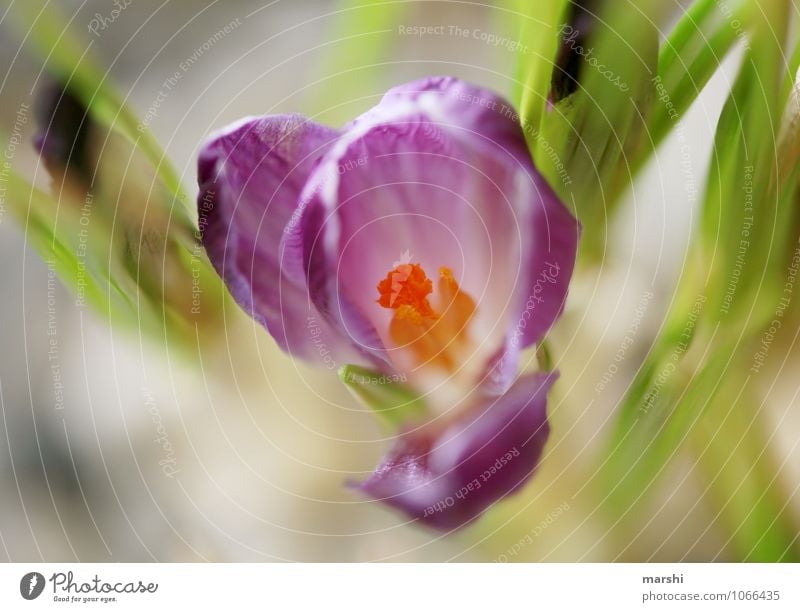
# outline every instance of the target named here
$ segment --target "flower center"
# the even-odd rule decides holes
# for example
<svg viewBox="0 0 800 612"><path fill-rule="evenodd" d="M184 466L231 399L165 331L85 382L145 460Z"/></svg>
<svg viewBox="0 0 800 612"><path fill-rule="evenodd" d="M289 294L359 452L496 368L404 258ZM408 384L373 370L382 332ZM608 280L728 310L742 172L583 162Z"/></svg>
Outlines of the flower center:
<svg viewBox="0 0 800 612"><path fill-rule="evenodd" d="M461 290L450 269L446 267L440 267L436 296L436 309L430 304L429 297L433 292L433 285L420 264L403 263L395 267L377 286L380 297L376 302L381 306L395 311L389 329L390 336L397 345L410 348L419 364L436 364L453 372L460 363L459 352L466 348L468 324L476 308L474 300Z"/></svg>
<svg viewBox="0 0 800 612"><path fill-rule="evenodd" d="M428 301L427 296L432 293L432 282L419 264L407 264L399 264L395 269L389 272L386 278L379 283L378 288L380 295L379 304L385 308L389 308L397 311L406 306L412 311L416 312L421 316L436 317Z"/></svg>

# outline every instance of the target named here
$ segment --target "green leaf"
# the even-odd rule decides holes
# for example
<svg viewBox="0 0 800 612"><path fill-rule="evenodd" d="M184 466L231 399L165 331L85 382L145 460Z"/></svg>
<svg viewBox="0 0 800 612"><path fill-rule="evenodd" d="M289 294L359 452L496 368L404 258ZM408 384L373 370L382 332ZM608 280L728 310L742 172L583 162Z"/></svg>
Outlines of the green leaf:
<svg viewBox="0 0 800 612"><path fill-rule="evenodd" d="M777 154L784 104L787 96L784 40L789 20L785 1L759 2L748 23L751 44L719 122L703 212L702 232L694 239L693 253L679 285L678 297L661 332L623 401L603 471L601 489L608 490L608 506L614 516L626 512L631 501L649 493L669 462L679 454L690 439L702 439L714 446L703 460L712 471L725 447L707 436L708 428L724 422L727 431L744 431L745 424L755 422L751 405L727 412L732 392L735 397L752 359L746 350L748 340L761 334L765 324L776 315L786 274L786 246L796 240L796 229L785 221L793 209L797 192L796 173L782 174ZM757 423L747 427L748 444L730 450L730 466L717 478L724 493L733 495L730 485L739 478L750 483L740 489L728 511L746 523L730 537L745 542L754 558L778 560L791 540L785 537L792 527L785 520L783 508L785 501L761 474L758 479L740 466L760 464L755 454L769 447ZM744 505L754 510L748 518L740 511Z"/></svg>
<svg viewBox="0 0 800 612"><path fill-rule="evenodd" d="M49 72L88 109L86 153L89 179L70 169L52 169L55 198L35 189L16 174L8 196L30 242L46 261L52 261L63 282L76 296L76 302L95 308L116 326L137 329L140 334L162 340L167 338L180 347L193 348L199 339L216 336L226 294L221 280L211 266L198 242L198 232L194 222L194 207L182 192L180 180L157 143L115 91L107 76L92 59L91 45L74 36L70 25L52 4L34 0L9 7L10 15L25 35L24 44L41 55L43 70Z"/></svg>
<svg viewBox="0 0 800 612"><path fill-rule="evenodd" d="M800 562L800 542L797 538L800 526L792 514L792 506L786 502L793 496L785 485L777 459L772 454L772 447L766 443L769 438L759 419L761 408L749 377L729 378L729 382L690 433L689 446L695 457L706 488L715 502L714 507L729 534L728 542L734 552L734 558L748 562Z"/></svg>
<svg viewBox="0 0 800 612"><path fill-rule="evenodd" d="M116 92L110 80L108 70L104 71L97 65L92 56L93 39L87 42L76 36L71 27L54 3L43 0L26 0L13 3L9 10L9 17L17 26L17 30L26 33L24 44L41 57L45 71L52 73L90 110L95 120L122 135L143 152L156 169L162 182L193 215L194 204L186 198L179 175L172 166L155 138Z"/></svg>
<svg viewBox="0 0 800 612"><path fill-rule="evenodd" d="M346 365L339 369L339 378L357 399L364 405L374 411L380 419L395 430L410 421L422 419L428 414L427 408L423 398L419 397L414 391L397 379L397 375L387 375L354 365Z"/></svg>
<svg viewBox="0 0 800 612"><path fill-rule="evenodd" d="M632 420L642 416L641 405L652 389L660 372L674 364L677 368L697 337L730 350L730 344L741 338L744 324L758 330L765 320L767 310L760 300L773 298L770 307L774 309L775 294L763 290L763 278L768 266L778 203L786 201L775 193L777 167L774 153L781 107L782 72L778 69L783 52L780 40L776 43L772 32L765 24L754 32L752 45L718 125L715 150L703 212L703 231L694 242L693 255L680 281L678 297L669 314L664 329L651 350L621 408L616 442L625 437ZM645 421L664 418L656 406L642 417ZM743 262L740 256L742 239L753 245ZM773 2L775 12L769 17L781 24L780 4ZM758 219L750 219L754 202L758 202ZM746 190L751 190L753 204L747 206Z"/></svg>
<svg viewBox="0 0 800 612"><path fill-rule="evenodd" d="M778 157L780 124L786 102L785 77L787 68L785 42L788 11L785 2L759 2L762 13L752 19L754 23L750 48L746 53L730 97L724 108L718 125L708 187L702 215L702 239L709 282L708 293L712 300L710 312L718 313L716 318L733 331L743 327L759 327L769 320L775 307L774 289L781 284L782 266L772 266L777 249L790 242L782 233L792 229L783 221L790 208L795 189L782 180Z"/></svg>
<svg viewBox="0 0 800 612"><path fill-rule="evenodd" d="M747 33L741 24L748 23L747 9L751 8L749 0L731 0L723 5L717 0L696 0L684 13L662 46L659 54L657 100L648 122L649 132L654 144L658 145L690 107L737 41L747 44ZM642 164L645 159L640 159L637 163ZM720 9L725 6L725 15Z"/></svg>
<svg viewBox="0 0 800 612"><path fill-rule="evenodd" d="M155 311L148 309L141 313L137 312L135 300L127 294L116 282L114 264L107 256L111 249L111 232L102 219L93 219L90 223L83 221L89 216L62 214L60 218L53 214L59 207L58 201L32 186L12 170L8 170L6 176L7 180L6 199L10 211L17 219L24 231L26 240L55 271L67 287L72 290L78 306L88 305L108 316L116 324L128 327L139 324L145 329L157 323L159 334L162 326Z"/></svg>
<svg viewBox="0 0 800 612"><path fill-rule="evenodd" d="M529 140L539 133L547 101L556 56L559 44L559 32L568 4L568 0L542 0L534 3L527 0L517 0L516 4L516 17L521 20L520 40L527 48L529 52L517 55L516 70L516 86L511 99L518 107L523 125L529 127L526 131Z"/></svg>
<svg viewBox="0 0 800 612"><path fill-rule="evenodd" d="M524 76L526 97L522 100L522 122L537 166L563 201L575 204L576 212L584 227L581 248L584 255L599 256L603 249L608 215L612 213L622 187L628 184L632 176L631 161L648 152L646 116L652 101L653 79L656 75L658 54L658 30L656 26L663 4L649 0L624 3L602 2L586 23L570 24L571 11L566 11L554 20L548 12L549 22L543 26L533 21L538 36L543 36L547 43L538 42L547 56L530 64ZM578 67L577 90L545 110L557 49L563 47L570 51ZM522 42L536 47L535 34L528 33ZM544 61L552 63L549 72Z"/></svg>

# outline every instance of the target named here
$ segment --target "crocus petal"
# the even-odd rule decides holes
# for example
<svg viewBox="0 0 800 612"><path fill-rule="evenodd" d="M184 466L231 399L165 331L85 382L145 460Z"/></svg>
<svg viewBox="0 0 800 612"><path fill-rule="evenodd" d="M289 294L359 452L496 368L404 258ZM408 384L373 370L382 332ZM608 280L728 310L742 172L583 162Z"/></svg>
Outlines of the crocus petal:
<svg viewBox="0 0 800 612"><path fill-rule="evenodd" d="M506 155L512 155L527 168L531 166L530 153L514 108L509 101L492 91L452 77L439 76L420 79L390 89L383 98L379 106L353 122L354 125L397 105L415 104L434 121L444 126L451 126L478 136L483 140L501 147Z"/></svg>
<svg viewBox="0 0 800 612"><path fill-rule="evenodd" d="M545 184L540 187L540 206L536 209L532 224L531 238L534 245L527 270L529 274L527 286L524 287L525 301L515 332L520 332L519 345L524 348L539 342L563 312L576 259L581 229L579 222L563 205L556 194Z"/></svg>
<svg viewBox="0 0 800 612"><path fill-rule="evenodd" d="M557 375L537 373L519 379L504 396L489 399L467 419L461 420L434 438L425 429L407 434L399 438L372 476L355 488L401 511L407 516L431 527L446 530L462 527L475 519L496 502L520 489L533 474L540 460L549 432L546 411L546 396Z"/></svg>
<svg viewBox="0 0 800 612"><path fill-rule="evenodd" d="M521 311L511 330L506 337L503 349L493 356L483 383L484 390L491 393L500 394L504 392L516 375L521 350L539 342L549 330L563 311L576 258L581 229L579 222L569 213L549 187L545 186L541 190L541 206L535 211L531 234L534 245L529 261L527 282L520 285L525 296Z"/></svg>
<svg viewBox="0 0 800 612"><path fill-rule="evenodd" d="M280 241L285 229L294 223L300 203L299 196L312 169L320 156L339 135L336 131L309 121L297 115L278 115L260 118L249 118L211 137L200 151L198 175L200 193L198 197L199 219L203 243L212 263L241 307L266 327L281 347L296 356L322 363L332 369L337 362L360 362L349 342L321 316L307 294L305 279L292 277L281 269Z"/></svg>

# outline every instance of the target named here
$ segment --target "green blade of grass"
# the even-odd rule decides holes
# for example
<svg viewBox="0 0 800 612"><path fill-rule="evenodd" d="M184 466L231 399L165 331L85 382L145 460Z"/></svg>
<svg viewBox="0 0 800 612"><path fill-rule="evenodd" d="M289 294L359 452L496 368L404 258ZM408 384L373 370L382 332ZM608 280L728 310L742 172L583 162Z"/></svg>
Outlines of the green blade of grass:
<svg viewBox="0 0 800 612"><path fill-rule="evenodd" d="M101 69L92 56L93 41L84 41L75 34L71 25L56 6L44 0L26 0L13 3L9 10L10 18L24 36L26 47L40 55L45 70L55 75L88 108L97 121L122 135L143 152L157 170L164 184L193 216L194 206L186 197L178 174L169 162L156 139L114 89L107 71Z"/></svg>
<svg viewBox="0 0 800 612"><path fill-rule="evenodd" d="M575 203L577 215L585 227L581 247L584 255L598 256L603 252L608 217L612 214L620 189L632 179L632 160L647 154L648 147L646 119L653 100L653 79L656 75L658 54L658 20L662 9L657 2L627 2L624 6L609 2L601 3L593 19L587 42L576 48L573 42L563 41L578 55L579 69L577 90L561 100L548 110L542 125L542 136L533 143L534 157L539 168L564 201ZM570 184L560 181L559 167L562 163L569 169ZM555 157L550 152L551 147L558 153Z"/></svg>
<svg viewBox="0 0 800 612"><path fill-rule="evenodd" d="M752 22L751 44L718 125L709 184L704 204L702 232L696 237L691 263L680 282L677 299L659 336L623 401L612 438L602 488L610 488L609 507L614 515L626 512L631 499L647 495L666 466L694 436L712 447L704 459L712 469L724 449L700 430L727 418L726 429L742 432L744 411L727 414L724 409L731 388L740 387L744 366L740 358L748 339L760 333L776 310L786 269L774 263L787 259L781 251L793 229L779 220L791 209L798 187L780 173L777 156L779 128L785 100L785 27L789 20L785 1L759 2L760 17ZM753 558L777 560L786 549L789 525L784 510L785 501L762 477L739 491L729 511L747 524L730 538L749 542ZM718 478L723 494L733 494L730 486L741 466L755 464L755 451L763 452L768 446L757 423L748 428L748 443L729 455L731 468ZM739 508L748 505L755 510L745 518ZM742 257L743 242L748 248Z"/></svg>
<svg viewBox="0 0 800 612"><path fill-rule="evenodd" d="M648 123L649 131L655 145L659 144L674 126L676 119L682 117L703 89L737 41L747 44L745 30L734 26L747 22L747 9L751 7L749 0L733 0L725 4L727 14L722 14L718 0L696 0L682 16L661 47L658 62L658 78L660 103L656 103Z"/></svg>
<svg viewBox="0 0 800 612"><path fill-rule="evenodd" d="M516 86L512 94L512 101L517 105L522 123L529 128L528 132L539 133L547 102L559 41L559 32L568 4L568 0L543 0L535 3L522 0L511 2L516 18L521 20L520 39L528 49L527 53L519 55L516 64Z"/></svg>
<svg viewBox="0 0 800 612"><path fill-rule="evenodd" d="M358 366L352 365L346 365L339 369L339 378L356 398L365 406L369 408L385 423L394 431L406 423L423 418L428 414L425 402L412 390L393 377Z"/></svg>

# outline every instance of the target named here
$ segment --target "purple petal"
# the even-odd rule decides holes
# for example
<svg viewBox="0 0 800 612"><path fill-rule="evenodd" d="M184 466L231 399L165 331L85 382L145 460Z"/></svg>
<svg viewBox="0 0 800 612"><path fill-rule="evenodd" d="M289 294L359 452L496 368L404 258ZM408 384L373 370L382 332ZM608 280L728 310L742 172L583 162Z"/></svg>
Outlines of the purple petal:
<svg viewBox="0 0 800 612"><path fill-rule="evenodd" d="M541 204L535 211L531 234L533 247L529 259L527 282L520 285L517 292L525 297L519 315L505 340L504 348L493 357L484 380L484 387L487 392L503 394L516 375L521 350L539 342L545 335L563 312L576 259L581 229L579 222L571 215L548 186L544 185L540 189Z"/></svg>
<svg viewBox="0 0 800 612"><path fill-rule="evenodd" d="M527 166L531 166L529 151L515 110L509 101L491 90L479 87L453 77L440 76L420 79L390 89L376 108L354 121L353 126L375 115L379 116L387 111L392 112L397 106L414 105L434 122L473 134L490 143L495 144Z"/></svg>
<svg viewBox="0 0 800 612"><path fill-rule="evenodd" d="M320 362L331 369L337 365L336 360L347 362L357 361L349 344L320 314L309 299L304 278L293 278L282 271L279 246L285 229L295 223L298 213L299 195L314 165L338 135L337 131L312 123L297 115L278 115L261 118L249 118L211 137L203 147L199 157L198 179L201 188L198 198L199 220L203 242L212 263L226 283L234 298L245 311L266 327L281 347L296 356Z"/></svg>
<svg viewBox="0 0 800 612"><path fill-rule="evenodd" d="M538 464L549 433L546 411L546 396L557 375L537 373L519 379L505 395L489 399L468 419L464 419L434 438L415 432L409 433L398 439L381 464L369 479L356 487L364 493L401 511L408 516L434 528L449 530L461 527L475 519L496 502L520 489L533 474Z"/></svg>
<svg viewBox="0 0 800 612"><path fill-rule="evenodd" d="M528 282L525 288L525 301L521 315L511 341L515 335L519 336L519 346L524 348L539 342L563 312L576 259L581 230L580 224L566 208L548 185L543 182L539 187L539 205L536 209L532 224L532 237L533 247L528 268Z"/></svg>

